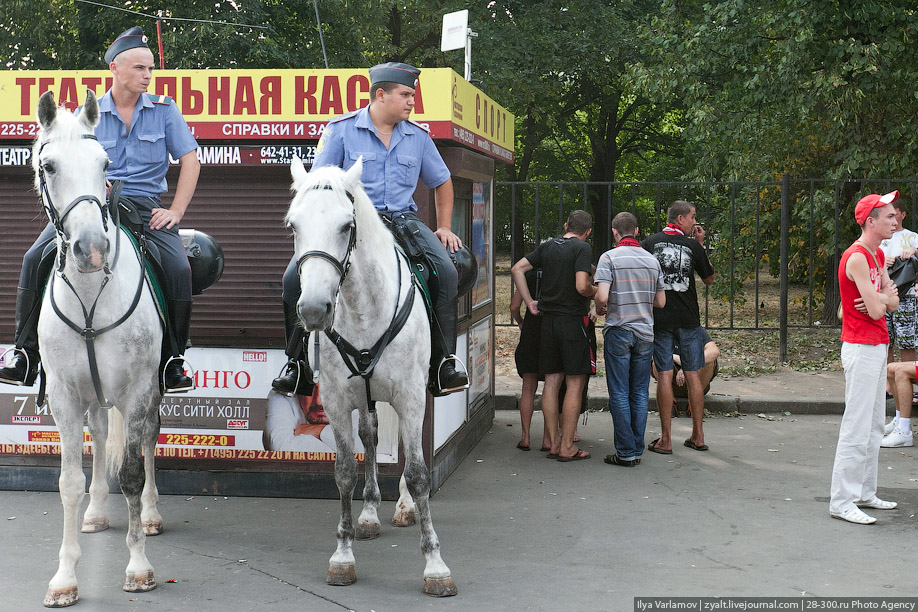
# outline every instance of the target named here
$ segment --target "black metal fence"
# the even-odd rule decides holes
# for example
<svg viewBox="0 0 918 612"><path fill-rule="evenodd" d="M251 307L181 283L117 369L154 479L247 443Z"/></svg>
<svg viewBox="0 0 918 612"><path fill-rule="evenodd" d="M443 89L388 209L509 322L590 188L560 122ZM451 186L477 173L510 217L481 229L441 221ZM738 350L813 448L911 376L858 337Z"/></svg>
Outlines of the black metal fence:
<svg viewBox="0 0 918 612"><path fill-rule="evenodd" d="M637 217L642 237L660 230L665 223L667 207L678 198L696 205L698 222L706 228L707 236L705 244L716 273L714 285L703 288L702 324L713 329L779 329L782 359L786 354L787 328L815 328L839 325L834 314L838 304L837 267L840 255L860 233L852 215L855 202L867 193L884 193L898 189L908 211L904 227L918 227L918 179L793 179L785 175L774 181L670 182L496 182L495 189L496 212L495 237L497 254L509 255L512 264L544 239L559 234L569 212L584 208L595 216L592 241L595 258L613 245L609 224L616 213L629 210Z"/></svg>

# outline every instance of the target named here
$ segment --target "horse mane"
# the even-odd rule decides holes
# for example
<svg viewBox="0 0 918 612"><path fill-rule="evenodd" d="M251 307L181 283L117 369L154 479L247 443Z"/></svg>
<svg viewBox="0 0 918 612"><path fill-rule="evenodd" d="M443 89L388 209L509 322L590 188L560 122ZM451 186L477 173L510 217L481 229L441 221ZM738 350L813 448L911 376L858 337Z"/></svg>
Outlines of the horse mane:
<svg viewBox="0 0 918 612"><path fill-rule="evenodd" d="M384 253L390 251L394 248L394 239L391 233L384 226L374 206L360 182L352 188L346 180L346 172L335 165L311 169L304 180L292 186L292 190L298 195L303 194L313 188L321 188L327 185L337 192L350 192L354 198L354 206L358 240L368 242L367 247L371 253ZM289 221L291 215L302 206L302 198L295 196L285 218L285 223Z"/></svg>

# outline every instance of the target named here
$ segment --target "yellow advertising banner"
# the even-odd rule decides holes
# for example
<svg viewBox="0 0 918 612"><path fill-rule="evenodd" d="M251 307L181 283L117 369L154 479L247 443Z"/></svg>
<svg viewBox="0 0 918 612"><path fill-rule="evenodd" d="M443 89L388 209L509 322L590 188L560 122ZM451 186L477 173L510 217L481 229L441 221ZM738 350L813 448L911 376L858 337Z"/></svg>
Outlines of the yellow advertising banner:
<svg viewBox="0 0 918 612"><path fill-rule="evenodd" d="M330 70L159 70L155 71L149 93L173 97L198 140L226 141L255 140L268 142L278 140L318 140L328 119L366 106L369 102L369 78L366 69ZM455 141L507 163L513 163L514 115L448 68L422 69L412 119L428 127L434 139ZM37 129L34 117L39 96L51 90L60 104L75 107L83 103L87 88L100 97L111 86L112 76L108 70L93 71L0 71L0 140L19 140L34 137Z"/></svg>

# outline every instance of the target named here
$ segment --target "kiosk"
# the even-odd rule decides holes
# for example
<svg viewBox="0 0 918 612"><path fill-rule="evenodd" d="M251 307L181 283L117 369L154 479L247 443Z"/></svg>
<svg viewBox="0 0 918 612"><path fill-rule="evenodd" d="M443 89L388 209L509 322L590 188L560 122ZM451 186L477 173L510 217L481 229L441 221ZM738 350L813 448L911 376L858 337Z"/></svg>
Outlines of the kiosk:
<svg viewBox="0 0 918 612"><path fill-rule="evenodd" d="M285 363L280 281L294 245L282 221L290 201L290 161L296 154L309 166L327 120L370 102L367 70L156 70L149 93L168 96L178 104L198 140L202 169L197 190L181 226L208 232L221 243L226 257L223 279L195 300L188 357L198 390L164 396L160 411L162 428L157 449L157 483L161 493L311 497L338 497L333 477L334 443L329 431L301 427L308 403L269 394L270 383ZM435 492L492 424L494 405L494 366L493 187L495 163L513 163L514 117L449 68L422 69L412 119L428 128L452 174L455 191L453 229L479 260L479 279L469 294L460 299L458 353L468 367L471 387L466 391L435 399L429 396L424 428L424 446ZM37 130L34 116L39 96L50 89L61 103L75 108L89 88L100 97L112 83L109 71L20 71L0 73L0 87L9 101L0 108L0 225L4 228L0 250L0 351L10 346L15 334L15 296L22 256L46 222L33 186L30 143ZM59 471L57 432L48 406L36 406L38 385L31 387L0 386L0 489L56 490ZM403 463L398 444L397 417L388 405L380 404L380 485L385 498L395 498ZM422 220L434 225L433 191L420 186L414 197ZM86 428L84 454L87 469L93 443ZM166 177L174 189L177 168Z"/></svg>

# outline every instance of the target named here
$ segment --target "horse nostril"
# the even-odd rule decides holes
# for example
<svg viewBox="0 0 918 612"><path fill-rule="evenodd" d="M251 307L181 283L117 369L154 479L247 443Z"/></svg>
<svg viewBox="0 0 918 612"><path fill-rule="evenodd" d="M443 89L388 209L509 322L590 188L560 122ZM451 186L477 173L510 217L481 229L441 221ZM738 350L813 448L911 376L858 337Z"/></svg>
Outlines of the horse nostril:
<svg viewBox="0 0 918 612"><path fill-rule="evenodd" d="M83 247L83 243L82 240L76 240L73 244L73 250L75 255L81 256L85 256L86 252Z"/></svg>

